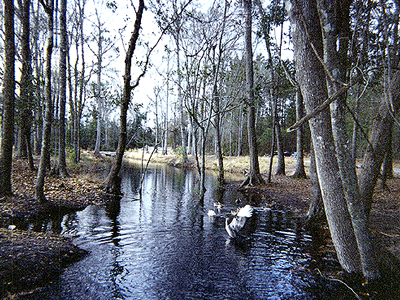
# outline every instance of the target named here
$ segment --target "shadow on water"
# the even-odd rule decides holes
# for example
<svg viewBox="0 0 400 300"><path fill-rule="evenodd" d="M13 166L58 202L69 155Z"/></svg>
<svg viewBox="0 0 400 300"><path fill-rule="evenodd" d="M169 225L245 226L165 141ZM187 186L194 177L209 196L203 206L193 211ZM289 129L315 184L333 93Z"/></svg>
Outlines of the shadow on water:
<svg viewBox="0 0 400 300"><path fill-rule="evenodd" d="M320 251L327 241L318 233L305 232L301 227L298 219L289 211L267 208L253 196L245 196L233 190L214 189L217 180L209 175L206 180L207 192L201 200L198 196L198 179L195 172L164 167L149 169L143 183L142 199L137 202L140 177L139 169L125 166L122 175L123 198L117 198L103 207L91 206L82 211L67 214L55 220L48 220L40 225L30 225L32 230L51 231L72 237L77 245L91 253L84 259L68 267L56 282L22 299L354 299L354 295L340 283L322 277L315 270L335 272L340 269L334 254ZM246 226L245 237L237 242L229 239L225 229L225 217L248 202L255 206L255 215ZM218 210L215 217L207 217L208 210ZM216 209L216 203L220 203L220 210Z"/></svg>

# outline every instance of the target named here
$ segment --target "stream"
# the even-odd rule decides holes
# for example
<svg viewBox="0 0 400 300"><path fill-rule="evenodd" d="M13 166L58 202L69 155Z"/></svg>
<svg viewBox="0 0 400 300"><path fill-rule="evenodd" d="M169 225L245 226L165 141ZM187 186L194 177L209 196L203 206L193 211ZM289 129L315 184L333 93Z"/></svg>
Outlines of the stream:
<svg viewBox="0 0 400 300"><path fill-rule="evenodd" d="M140 174L138 168L125 166L122 173L122 184L124 195L121 200L106 206L90 206L83 210L63 216L60 227L61 235L70 236L77 245L91 253L80 261L67 267L59 278L48 286L30 295L28 299L321 299L323 294L316 286L315 274L309 270L310 262L316 259L314 255L317 251L311 236L298 228L295 218L287 211L255 207L255 214L251 230L240 243L229 239L224 227L226 215L247 203L242 194L235 191L218 192L215 188L217 179L209 174L206 179L207 191L202 204L198 199L198 178L194 171L186 171L163 166L149 169L144 179L142 199L138 201L138 193ZM209 217L207 213L217 201L223 203L223 207L216 217Z"/></svg>

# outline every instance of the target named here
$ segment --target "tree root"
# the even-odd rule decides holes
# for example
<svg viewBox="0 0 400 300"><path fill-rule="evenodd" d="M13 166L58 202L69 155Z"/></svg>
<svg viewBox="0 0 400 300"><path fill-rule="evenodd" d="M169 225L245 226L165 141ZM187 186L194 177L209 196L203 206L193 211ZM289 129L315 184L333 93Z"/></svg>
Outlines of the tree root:
<svg viewBox="0 0 400 300"><path fill-rule="evenodd" d="M239 187L239 189L243 188L246 186L253 186L258 185L265 184L265 180L262 178L261 174L252 174L250 173L242 183Z"/></svg>

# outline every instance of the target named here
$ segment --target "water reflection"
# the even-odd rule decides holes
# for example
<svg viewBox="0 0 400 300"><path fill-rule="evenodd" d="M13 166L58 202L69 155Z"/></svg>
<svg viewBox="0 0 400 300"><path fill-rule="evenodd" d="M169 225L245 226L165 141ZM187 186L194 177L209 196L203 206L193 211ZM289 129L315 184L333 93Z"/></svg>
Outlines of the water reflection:
<svg viewBox="0 0 400 300"><path fill-rule="evenodd" d="M240 207L247 203L243 196L234 191L214 190L216 179L210 175L206 181L207 192L202 202L197 195L197 178L194 172L177 170L172 168L161 167L148 170L144 180L141 201L137 201L140 173L136 168L124 168L122 183L125 196L103 207L91 206L82 211L64 216L61 221L61 233L73 237L76 244L92 253L81 261L68 267L60 278L60 282L41 292L40 297L48 299L252 299L317 299L309 293L303 279L308 273L302 271L310 257L311 237L300 231L288 212L257 207L252 229L243 244L230 243L224 228L224 215L237 208L236 199L241 199ZM220 216L209 218L206 213L210 209L214 209L214 202L223 203Z"/></svg>

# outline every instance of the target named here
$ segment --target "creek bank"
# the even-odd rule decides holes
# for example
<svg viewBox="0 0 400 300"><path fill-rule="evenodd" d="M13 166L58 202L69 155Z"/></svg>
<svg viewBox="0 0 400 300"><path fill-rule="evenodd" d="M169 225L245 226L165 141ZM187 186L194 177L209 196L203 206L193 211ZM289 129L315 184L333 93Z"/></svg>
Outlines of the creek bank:
<svg viewBox="0 0 400 300"><path fill-rule="evenodd" d="M0 297L3 298L22 291L26 293L57 279L63 268L69 264L77 261L87 254L87 252L73 245L70 239L48 234L19 230L0 229Z"/></svg>
<svg viewBox="0 0 400 300"><path fill-rule="evenodd" d="M26 160L16 159L13 162L12 178L13 196L0 197L0 240L0 298L13 298L15 293L28 293L33 290L41 287L58 278L64 267L84 257L87 253L73 244L71 239L59 235L61 231L59 224L63 215L83 209L89 205L101 205L113 201L111 197L98 188L104 173L108 168L102 161L92 158L88 159L85 155L85 161L79 166L74 166L68 169L70 176L66 178L50 175L46 176L45 185L45 193L48 203L39 203L34 196L36 172L29 170ZM44 230L41 220L52 219L52 225L49 234L34 232Z"/></svg>

